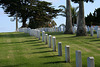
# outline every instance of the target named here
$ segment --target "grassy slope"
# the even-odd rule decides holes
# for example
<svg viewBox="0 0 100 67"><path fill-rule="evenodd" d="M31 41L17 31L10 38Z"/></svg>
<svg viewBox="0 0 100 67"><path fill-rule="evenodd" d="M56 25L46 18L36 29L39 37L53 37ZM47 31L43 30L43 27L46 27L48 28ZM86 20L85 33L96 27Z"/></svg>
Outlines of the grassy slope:
<svg viewBox="0 0 100 67"><path fill-rule="evenodd" d="M54 52L53 53L52 48L48 48L48 45L46 45L40 40L38 40L38 39L28 35L29 34L19 33L0 33L0 67L66 67L64 66L71 67L76 67L75 62L75 51L77 50L81 50L82 52L82 61L83 67L87 67L87 57L92 56L96 59L95 60L96 67L100 67L100 61L99 63L100 57L100 38L96 38L96 35L92 37L88 36L84 37L75 37L75 35L71 35L59 33L47 33L52 35L57 37L56 38L57 43L60 42L62 42L63 54L63 56L58 56L58 52ZM70 45L71 59L71 63L65 63L65 45Z"/></svg>

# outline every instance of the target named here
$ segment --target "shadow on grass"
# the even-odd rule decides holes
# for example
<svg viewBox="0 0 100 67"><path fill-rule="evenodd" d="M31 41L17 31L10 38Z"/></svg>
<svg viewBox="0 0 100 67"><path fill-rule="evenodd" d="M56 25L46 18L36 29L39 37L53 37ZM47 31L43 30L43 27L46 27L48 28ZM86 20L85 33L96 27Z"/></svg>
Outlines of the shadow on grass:
<svg viewBox="0 0 100 67"><path fill-rule="evenodd" d="M100 39L96 40L93 40L89 42L100 41Z"/></svg>
<svg viewBox="0 0 100 67"><path fill-rule="evenodd" d="M25 65L26 63L22 64L13 65L1 66L2 67L19 67L21 65Z"/></svg>
<svg viewBox="0 0 100 67"><path fill-rule="evenodd" d="M6 45L9 44L13 44L22 43L24 42L6 42L4 43L0 43L1 45L6 44Z"/></svg>
<svg viewBox="0 0 100 67"><path fill-rule="evenodd" d="M71 36L69 37L62 37L63 38L77 38L79 36ZM60 38L61 38L61 37L60 37Z"/></svg>
<svg viewBox="0 0 100 67"><path fill-rule="evenodd" d="M60 55L55 55L51 56L44 56L39 58L49 58L54 57L58 57Z"/></svg>
<svg viewBox="0 0 100 67"><path fill-rule="evenodd" d="M64 33L62 32L45 32L49 35L64 35Z"/></svg>
<svg viewBox="0 0 100 67"><path fill-rule="evenodd" d="M32 44L39 43L43 43L41 41L37 40L28 40L28 41L16 42L8 42L0 43L1 44L16 44L21 43Z"/></svg>
<svg viewBox="0 0 100 67"><path fill-rule="evenodd" d="M37 49L44 49L49 47L41 47L39 48L34 48Z"/></svg>
<svg viewBox="0 0 100 67"><path fill-rule="evenodd" d="M38 40L28 40L26 41L23 42L31 42L40 41Z"/></svg>
<svg viewBox="0 0 100 67"><path fill-rule="evenodd" d="M3 34L0 34L0 39L1 37L6 38L10 38L8 37L13 38L20 38L25 37L29 37L29 35L25 33L11 33L5 34L7 33Z"/></svg>
<svg viewBox="0 0 100 67"><path fill-rule="evenodd" d="M100 64L96 64L95 67L100 67Z"/></svg>
<svg viewBox="0 0 100 67"><path fill-rule="evenodd" d="M39 43L41 44L30 45L33 46L42 46L46 44L43 44Z"/></svg>
<svg viewBox="0 0 100 67"><path fill-rule="evenodd" d="M93 37L89 38L91 37L85 38L86 39L96 39Z"/></svg>
<svg viewBox="0 0 100 67"><path fill-rule="evenodd" d="M41 41L37 41L37 42L28 42L25 44L36 44L37 43L37 44L41 43L39 44L43 43Z"/></svg>
<svg viewBox="0 0 100 67"><path fill-rule="evenodd" d="M53 62L47 62L43 64L53 64L62 63L66 63L66 61L57 61Z"/></svg>
<svg viewBox="0 0 100 67"><path fill-rule="evenodd" d="M88 42L83 41L80 41L86 44L93 44Z"/></svg>
<svg viewBox="0 0 100 67"><path fill-rule="evenodd" d="M40 52L34 52L28 54L35 54L44 53L53 52L53 49L52 51L48 50L50 51L40 51L42 52L38 51Z"/></svg>
<svg viewBox="0 0 100 67"><path fill-rule="evenodd" d="M96 46L99 48L100 48L100 46Z"/></svg>

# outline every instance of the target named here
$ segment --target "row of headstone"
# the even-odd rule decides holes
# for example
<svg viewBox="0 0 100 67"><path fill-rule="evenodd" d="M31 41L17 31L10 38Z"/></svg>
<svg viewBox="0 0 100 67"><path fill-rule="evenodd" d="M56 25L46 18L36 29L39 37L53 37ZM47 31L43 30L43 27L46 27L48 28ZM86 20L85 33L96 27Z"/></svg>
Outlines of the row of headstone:
<svg viewBox="0 0 100 67"><path fill-rule="evenodd" d="M61 29L61 25L60 27L50 28L45 27L47 28L38 28L42 33L42 31L49 32L65 32L65 27L64 25ZM88 27L90 26L84 26L86 27L86 31L89 32L90 31L92 37L93 35L93 31L96 31L97 33L99 26L94 26ZM73 26L72 29L73 29L73 33L76 33L77 31L77 26Z"/></svg>
<svg viewBox="0 0 100 67"><path fill-rule="evenodd" d="M99 28L99 26L90 26L92 27L86 26L86 28L87 32L91 31L91 27L92 29L92 30L97 32Z"/></svg>
<svg viewBox="0 0 100 67"><path fill-rule="evenodd" d="M51 35L49 35L49 38L48 38L48 34L45 34L45 31L42 31L42 42L45 42L45 44L48 44L51 49L51 44L53 44L53 51L56 51L56 37L55 36L52 37ZM48 41L49 41L49 44ZM49 40L48 39L49 39Z"/></svg>
<svg viewBox="0 0 100 67"><path fill-rule="evenodd" d="M78 32L77 31L77 26L72 26L73 32L74 33ZM90 27L89 26L85 26L87 32L91 31L90 30Z"/></svg>
<svg viewBox="0 0 100 67"><path fill-rule="evenodd" d="M36 29L24 28L19 28L19 30L17 31L21 32L28 33L32 36L34 36L38 38L39 38L40 41L40 30ZM76 52L76 67L82 67L82 63L81 52L82 51L78 50ZM49 36L49 46L51 49L51 44L54 44L53 45L53 51L56 51L56 38L54 35L53 38L50 34ZM66 45L65 48L65 58L66 62L70 62L70 46ZM95 67L94 61L94 57L88 57L87 60L87 67ZM42 31L42 41L44 42L45 40L45 44L48 44L48 34L45 34L45 31ZM58 55L61 56L62 56L62 44L60 41L58 44ZM91 37L93 34L93 29L91 26L91 30L90 28L92 34ZM100 29L98 29L97 31L97 35L98 34L100 33ZM96 36L100 37L99 36L99 35ZM51 41L51 39L52 39L52 40ZM51 42L52 42L53 43L51 43Z"/></svg>
<svg viewBox="0 0 100 67"><path fill-rule="evenodd" d="M85 26L87 32L91 31L90 32L91 36L93 36L93 32L96 31L97 33L99 26L94 26L88 27L90 26ZM73 26L72 29L73 29L73 33L76 33L77 31L77 26Z"/></svg>
<svg viewBox="0 0 100 67"><path fill-rule="evenodd" d="M40 30L36 29L24 28L19 28L18 31L21 32L27 33L31 36L34 36L40 40L41 39L40 36L41 38L40 34Z"/></svg>
<svg viewBox="0 0 100 67"><path fill-rule="evenodd" d="M65 31L65 27L61 28L62 27L56 27L52 28L38 28L42 33L42 31L49 32L64 32Z"/></svg>
<svg viewBox="0 0 100 67"><path fill-rule="evenodd" d="M29 33L30 29L31 28L19 28L18 31L20 32Z"/></svg>
<svg viewBox="0 0 100 67"><path fill-rule="evenodd" d="M97 38L100 38L100 28L98 28L100 27L96 28L97 36ZM93 26L91 26L90 31L91 36L95 35L94 34L94 30Z"/></svg>
<svg viewBox="0 0 100 67"><path fill-rule="evenodd" d="M48 45L51 48L52 45L53 44L53 51L56 51L56 37L54 36L53 37L51 35L49 35L49 38L48 38L48 34L45 34L45 31L42 31L42 36L43 38L42 38L42 41L45 41L45 44L48 44ZM81 51L79 50L76 51L76 67L82 67L82 57L81 57ZM70 46L68 45L65 46L65 61L66 61L66 63L70 63ZM95 67L95 64L94 64L94 57L89 57L87 58L87 67ZM62 43L61 42L58 42L58 56L62 56ZM48 43L49 40L49 43ZM50 39L48 40L48 39Z"/></svg>

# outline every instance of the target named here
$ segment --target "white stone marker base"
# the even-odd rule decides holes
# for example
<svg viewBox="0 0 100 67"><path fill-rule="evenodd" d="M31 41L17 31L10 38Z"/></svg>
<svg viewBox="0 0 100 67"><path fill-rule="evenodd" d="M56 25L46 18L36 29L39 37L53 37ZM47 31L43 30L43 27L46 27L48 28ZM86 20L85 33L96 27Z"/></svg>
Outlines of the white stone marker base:
<svg viewBox="0 0 100 67"><path fill-rule="evenodd" d="M48 34L45 34L45 44L48 44Z"/></svg>
<svg viewBox="0 0 100 67"><path fill-rule="evenodd" d="M58 45L58 55L61 56L62 56L62 45L61 44L63 43L59 42Z"/></svg>
<svg viewBox="0 0 100 67"><path fill-rule="evenodd" d="M92 26L90 31L91 35L92 37L94 33L93 28Z"/></svg>
<svg viewBox="0 0 100 67"><path fill-rule="evenodd" d="M87 67L95 67L94 58L95 57L88 57L87 60Z"/></svg>
<svg viewBox="0 0 100 67"><path fill-rule="evenodd" d="M67 45L65 47L65 58L66 62L70 62L70 47L71 46Z"/></svg>
<svg viewBox="0 0 100 67"><path fill-rule="evenodd" d="M40 30L38 30L38 35L39 41L41 39L40 36Z"/></svg>
<svg viewBox="0 0 100 67"><path fill-rule="evenodd" d="M56 37L54 35L52 39L53 47L53 51L56 51Z"/></svg>
<svg viewBox="0 0 100 67"><path fill-rule="evenodd" d="M49 35L49 46L51 49L51 35Z"/></svg>
<svg viewBox="0 0 100 67"><path fill-rule="evenodd" d="M45 31L42 31L42 42L44 42Z"/></svg>
<svg viewBox="0 0 100 67"><path fill-rule="evenodd" d="M87 28L87 32L91 31L90 30L89 25Z"/></svg>
<svg viewBox="0 0 100 67"><path fill-rule="evenodd" d="M76 67L82 67L82 63L81 52L82 51L78 50L76 52Z"/></svg>
<svg viewBox="0 0 100 67"><path fill-rule="evenodd" d="M97 30L97 38L100 38L100 30Z"/></svg>

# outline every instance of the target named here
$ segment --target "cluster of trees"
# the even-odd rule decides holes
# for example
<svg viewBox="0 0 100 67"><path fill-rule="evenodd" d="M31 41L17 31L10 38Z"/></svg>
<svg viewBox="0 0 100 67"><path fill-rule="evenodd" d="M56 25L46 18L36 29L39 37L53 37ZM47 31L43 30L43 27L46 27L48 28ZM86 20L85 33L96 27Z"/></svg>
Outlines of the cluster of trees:
<svg viewBox="0 0 100 67"><path fill-rule="evenodd" d="M61 10L56 9L50 5L52 5L52 4L48 2L35 0L0 0L0 4L4 10L5 13L10 15L8 16L10 17L14 17L13 21L14 20L16 19L16 14L18 18L18 20L22 22L22 27L24 27L37 28L46 26L48 23L49 22L54 18L57 16L60 11ZM26 21L29 20L29 25L27 25Z"/></svg>
<svg viewBox="0 0 100 67"><path fill-rule="evenodd" d="M0 5L2 5L2 9L3 7L5 13L9 14L9 17L14 17L15 20L16 14L17 14L19 21L20 19L23 24L22 27L26 27L27 26L26 22L28 18L29 20L29 27L33 28L44 27L44 25L48 26L46 25L50 26L50 23L49 23L52 19L56 17L60 11L61 10L56 9L51 6L52 4L48 2L43 1L29 0L0 0ZM78 25L77 32L76 36L85 36L87 35L85 25L84 10L84 2L94 2L94 0L71 0L71 1L79 4L79 8L78 17L79 15L78 21ZM65 14L64 16L66 17L66 29L65 34L73 34L72 25L72 18L74 18L76 15L71 16L73 15L71 14L75 12L71 12L71 7L70 0L67 0L66 3ZM75 19L73 19L73 21L74 23ZM96 17L96 12L95 15Z"/></svg>
<svg viewBox="0 0 100 67"><path fill-rule="evenodd" d="M97 8L97 10L96 8L94 12L89 14L89 16L88 14L86 18L85 16L86 25L90 26L93 25L100 25L100 8Z"/></svg>
<svg viewBox="0 0 100 67"><path fill-rule="evenodd" d="M84 11L84 2L94 2L94 0L71 0L71 1L79 4L79 11L78 15L79 13L78 26L76 36L86 36L87 35L85 25ZM67 0L66 3L67 8L66 11L67 9L66 14L66 29L65 33L69 34L73 34L72 25L72 20L71 9L70 0Z"/></svg>

